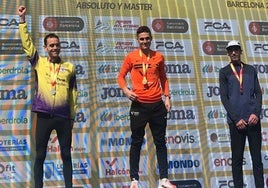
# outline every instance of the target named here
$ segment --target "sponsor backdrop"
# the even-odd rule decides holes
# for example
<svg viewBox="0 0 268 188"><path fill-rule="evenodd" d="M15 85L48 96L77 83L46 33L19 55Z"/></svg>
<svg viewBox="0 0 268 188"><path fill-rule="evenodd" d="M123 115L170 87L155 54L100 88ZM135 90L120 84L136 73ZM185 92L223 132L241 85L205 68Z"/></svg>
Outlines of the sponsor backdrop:
<svg viewBox="0 0 268 188"><path fill-rule="evenodd" d="M18 32L18 23L17 8L21 3L28 7L27 21L29 30L40 54L46 55L42 48L44 35L52 31L61 37L62 58L75 63L78 82L79 95L78 99L79 107L76 117L73 133L72 151L74 175L73 174L75 188L125 188L130 186L128 156L130 141L129 116L128 112L130 103L116 83L116 78L125 54L137 47L135 32L140 25L147 25L152 29L153 37L152 48L163 53L166 61L166 72L170 82L170 88L173 108L168 114L167 142L168 152L168 166L170 178L177 187L207 188L224 187L232 187L231 166L230 137L226 121L226 112L220 102L218 76L219 69L228 64L229 59L225 49L227 42L234 39L241 41L243 52L243 61L254 66L258 72L263 93L263 109L261 113L263 142L263 157L266 183L268 178L268 87L267 83L268 61L268 25L267 18L268 0L262 0L212 0L67 0L11 0L0 0L0 146L0 187L33 187L34 134L36 117L30 112L33 89L33 72L22 50ZM47 146L47 156L44 167L44 179L46 187L64 187L58 140L54 131ZM140 179L143 187L156 187L158 182L158 168L155 156L155 150L149 129L142 148L140 166ZM247 143L244 157L245 187L250 188L254 187L251 160Z"/></svg>

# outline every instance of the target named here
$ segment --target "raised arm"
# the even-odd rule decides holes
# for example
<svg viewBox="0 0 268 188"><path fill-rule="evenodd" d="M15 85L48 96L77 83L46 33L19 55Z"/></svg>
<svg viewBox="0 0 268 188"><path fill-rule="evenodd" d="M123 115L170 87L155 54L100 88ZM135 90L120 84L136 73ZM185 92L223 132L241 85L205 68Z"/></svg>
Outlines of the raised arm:
<svg viewBox="0 0 268 188"><path fill-rule="evenodd" d="M20 18L19 22L21 23L25 23L26 8L26 7L22 5L18 7L18 14Z"/></svg>
<svg viewBox="0 0 268 188"><path fill-rule="evenodd" d="M19 28L19 32L22 44L23 49L30 61L33 66L35 66L36 61L37 63L38 54L36 49L29 34L25 17L26 17L26 7L24 6L19 6L18 9L18 13L20 20Z"/></svg>

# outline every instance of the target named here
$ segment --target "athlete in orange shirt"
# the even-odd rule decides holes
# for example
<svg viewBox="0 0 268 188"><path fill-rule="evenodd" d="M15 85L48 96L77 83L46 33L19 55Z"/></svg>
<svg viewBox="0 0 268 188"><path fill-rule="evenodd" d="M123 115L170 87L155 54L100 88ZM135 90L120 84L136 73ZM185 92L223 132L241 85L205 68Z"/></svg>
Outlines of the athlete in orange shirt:
<svg viewBox="0 0 268 188"><path fill-rule="evenodd" d="M136 35L139 44L139 48L129 53L125 58L117 79L119 85L127 97L132 101L130 109L130 124L132 135L131 134L130 163L130 168L131 188L135 188L139 187L139 174L138 176L139 168L140 152L145 133L145 128L148 122L154 141L156 147L157 159L159 166L160 179L158 188L175 188L176 186L171 184L168 179L168 171L167 152L165 136L166 136L167 116L167 112L169 112L171 107L169 90L169 86L164 67L165 67L163 55L159 52L154 51L150 49L152 38L150 29L146 26L142 26L138 28ZM132 88L129 89L125 78L128 73L130 74ZM162 95L165 95L165 101L162 100Z"/></svg>

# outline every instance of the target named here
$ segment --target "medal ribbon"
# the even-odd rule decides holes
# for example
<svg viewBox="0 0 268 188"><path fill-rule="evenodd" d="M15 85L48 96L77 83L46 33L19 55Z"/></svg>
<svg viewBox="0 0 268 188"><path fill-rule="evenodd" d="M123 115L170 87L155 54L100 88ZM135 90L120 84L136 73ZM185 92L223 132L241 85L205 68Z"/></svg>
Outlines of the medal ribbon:
<svg viewBox="0 0 268 188"><path fill-rule="evenodd" d="M57 76L59 72L61 64L60 66L60 64L57 66L55 66L55 63L51 63L50 65L51 81L51 92L53 92L52 94L54 95L56 91L56 82Z"/></svg>
<svg viewBox="0 0 268 188"><path fill-rule="evenodd" d="M146 63L142 62L143 77L143 78L142 82L145 86L147 83L146 73L149 66L148 61L149 63L150 57L150 52L149 55L147 57L147 62ZM140 49L139 53L142 60L143 59L142 56L142 52Z"/></svg>
<svg viewBox="0 0 268 188"><path fill-rule="evenodd" d="M231 68L235 77L236 77L239 82L240 87L240 91L241 95L243 92L243 88L242 84L243 80L243 65L241 62L241 68L239 74L239 76L236 70L235 69L234 65L231 63L230 64Z"/></svg>

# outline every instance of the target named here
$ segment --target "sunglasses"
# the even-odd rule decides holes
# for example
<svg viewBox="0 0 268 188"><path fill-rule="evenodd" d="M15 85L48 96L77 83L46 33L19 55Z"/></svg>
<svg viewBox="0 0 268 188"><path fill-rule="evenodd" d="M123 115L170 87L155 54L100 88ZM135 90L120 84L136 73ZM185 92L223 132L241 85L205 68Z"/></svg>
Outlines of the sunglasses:
<svg viewBox="0 0 268 188"><path fill-rule="evenodd" d="M231 52L236 51L234 52L239 51L242 49L239 47L232 47L227 49L228 52Z"/></svg>

